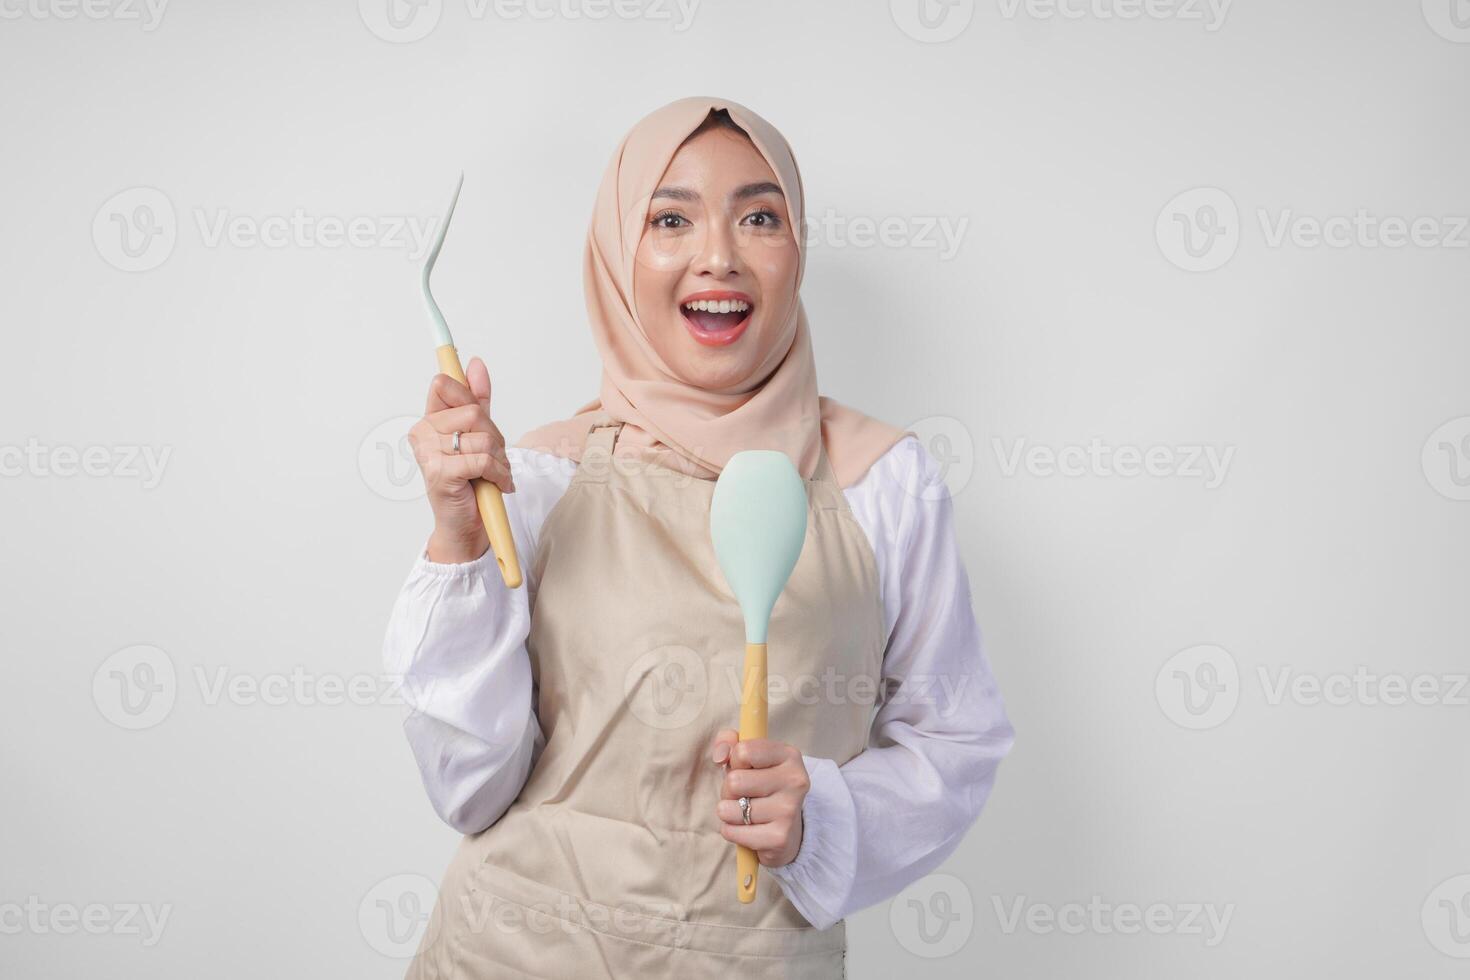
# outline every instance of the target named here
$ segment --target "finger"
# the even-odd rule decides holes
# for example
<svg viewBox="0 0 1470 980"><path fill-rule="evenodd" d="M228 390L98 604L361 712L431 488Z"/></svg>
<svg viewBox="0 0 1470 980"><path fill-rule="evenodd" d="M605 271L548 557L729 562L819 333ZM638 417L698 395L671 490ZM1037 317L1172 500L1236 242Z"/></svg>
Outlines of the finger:
<svg viewBox="0 0 1470 980"><path fill-rule="evenodd" d="M437 457L438 479L456 482L468 481L478 478L487 479L501 487L502 492L509 492L504 484L511 484L509 471L493 456L486 454L450 454Z"/></svg>
<svg viewBox="0 0 1470 980"><path fill-rule="evenodd" d="M433 378L430 385L425 413L429 415L447 408L476 404L476 398L467 386L446 374L440 373Z"/></svg>
<svg viewBox="0 0 1470 980"><path fill-rule="evenodd" d="M473 357L467 366L466 375L469 387L474 397L489 414L491 394L491 385L487 367L479 357Z"/></svg>
<svg viewBox="0 0 1470 980"><path fill-rule="evenodd" d="M753 798L771 796L793 788L791 778L782 769L741 769L731 768L725 774L721 783L721 798L726 799L737 799L742 796Z"/></svg>
<svg viewBox="0 0 1470 980"><path fill-rule="evenodd" d="M789 743L768 739L746 739L738 742L732 750L731 760L730 764L732 768L767 768L779 765L792 760L799 755Z"/></svg>
<svg viewBox="0 0 1470 980"><path fill-rule="evenodd" d="M434 438L439 451L444 455L490 455L496 464L495 474L504 474L491 477L504 492L510 493L515 491L513 475L509 461L495 434L484 432L462 431L460 435L460 443L457 451L454 447L454 434L435 433Z"/></svg>
<svg viewBox="0 0 1470 980"><path fill-rule="evenodd" d="M734 729L723 729L716 734L711 744L711 760L716 764L722 764L726 762L733 747L739 740L738 731Z"/></svg>
<svg viewBox="0 0 1470 980"><path fill-rule="evenodd" d="M751 824L769 823L781 818L790 818L794 816L795 807L782 795L766 797L749 797ZM746 825L737 799L722 799L716 803L716 813L723 822L736 825Z"/></svg>
<svg viewBox="0 0 1470 980"><path fill-rule="evenodd" d="M448 408L430 414L425 417L434 429L443 434L451 434L455 431L466 432L471 431L492 432L498 435L498 431L477 403L471 402L470 404Z"/></svg>
<svg viewBox="0 0 1470 980"><path fill-rule="evenodd" d="M786 845L785 832L781 827L771 824L734 825L722 823L719 828L723 837L733 843L739 844L758 852L762 864L766 864L778 850Z"/></svg>

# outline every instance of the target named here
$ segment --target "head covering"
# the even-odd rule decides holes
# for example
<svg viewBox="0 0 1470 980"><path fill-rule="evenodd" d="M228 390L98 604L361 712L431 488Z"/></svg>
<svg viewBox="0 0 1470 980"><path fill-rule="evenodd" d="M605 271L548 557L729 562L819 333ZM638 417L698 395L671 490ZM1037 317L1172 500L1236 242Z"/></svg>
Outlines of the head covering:
<svg viewBox="0 0 1470 980"><path fill-rule="evenodd" d="M735 452L752 449L783 450L806 480L814 477L822 440L839 486L851 485L906 432L819 395L807 319L798 293L805 269L804 203L801 178L789 144L775 128L751 110L726 98L692 97L673 102L644 117L625 136L609 162L598 191L585 249L584 284L590 327L603 364L600 396L579 408L572 417L531 430L515 445L580 460L585 437L592 425L623 421L615 455L639 457L703 479L714 479ZM737 390L709 390L682 381L658 355L637 315L634 300L635 255L646 223L648 203L680 145L715 109L723 109L747 133L776 176L784 194L790 227L798 243L797 292L762 363Z"/></svg>

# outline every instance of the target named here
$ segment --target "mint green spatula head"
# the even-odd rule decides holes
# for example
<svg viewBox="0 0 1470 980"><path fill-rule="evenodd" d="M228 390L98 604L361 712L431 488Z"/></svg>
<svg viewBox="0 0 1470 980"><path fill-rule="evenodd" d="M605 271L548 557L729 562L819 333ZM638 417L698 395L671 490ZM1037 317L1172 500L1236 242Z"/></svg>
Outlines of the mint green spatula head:
<svg viewBox="0 0 1470 980"><path fill-rule="evenodd" d="M808 502L805 484L787 454L770 450L747 450L734 454L718 476L712 499L710 521L712 542L722 571L744 614L748 643L765 643L771 612L800 555L805 538Z"/></svg>

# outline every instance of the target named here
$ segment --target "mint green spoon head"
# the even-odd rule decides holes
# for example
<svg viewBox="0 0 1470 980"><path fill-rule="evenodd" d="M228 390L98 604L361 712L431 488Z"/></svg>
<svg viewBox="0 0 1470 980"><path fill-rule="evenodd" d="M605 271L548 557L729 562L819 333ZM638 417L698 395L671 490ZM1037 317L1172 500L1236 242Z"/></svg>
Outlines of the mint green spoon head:
<svg viewBox="0 0 1470 980"><path fill-rule="evenodd" d="M710 516L711 535L716 556L724 575L743 612L748 643L765 643L772 609L797 562L805 540L808 502L805 484L787 454L776 450L748 450L734 454L720 473L713 493Z"/></svg>

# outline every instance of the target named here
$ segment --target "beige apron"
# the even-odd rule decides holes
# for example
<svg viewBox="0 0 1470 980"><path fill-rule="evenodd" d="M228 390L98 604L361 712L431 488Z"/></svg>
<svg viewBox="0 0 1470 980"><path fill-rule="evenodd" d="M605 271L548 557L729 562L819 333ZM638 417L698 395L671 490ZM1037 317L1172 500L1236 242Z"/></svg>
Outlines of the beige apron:
<svg viewBox="0 0 1470 980"><path fill-rule="evenodd" d="M717 731L738 726L745 639L742 614L716 562L708 525L714 482L611 454L620 425L606 415L592 423L582 460L566 492L547 517L534 563L538 587L527 646L538 691L537 714L547 742L518 798L490 829L464 839L446 874L409 978L570 980L728 977L744 979L834 980L845 976L845 921L820 931L809 925L763 868L754 902L742 905L736 896L736 848L721 836L715 809L723 773L708 757ZM769 737L842 764L864 749L878 692L885 630L873 551L834 478L824 448L809 495L808 533L796 569L775 606L769 632Z"/></svg>

